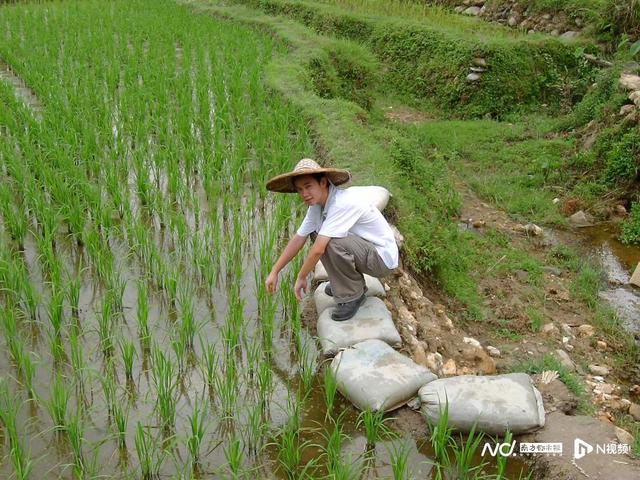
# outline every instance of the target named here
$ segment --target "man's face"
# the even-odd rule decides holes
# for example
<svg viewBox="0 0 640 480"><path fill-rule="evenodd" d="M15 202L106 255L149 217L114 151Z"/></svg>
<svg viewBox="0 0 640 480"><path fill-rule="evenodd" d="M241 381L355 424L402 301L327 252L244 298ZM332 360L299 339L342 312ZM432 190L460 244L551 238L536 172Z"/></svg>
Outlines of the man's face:
<svg viewBox="0 0 640 480"><path fill-rule="evenodd" d="M326 177L321 178L320 181L310 175L304 175L294 179L294 185L302 200L309 206L311 206L319 203L322 204L326 201L326 197L328 193L328 186Z"/></svg>

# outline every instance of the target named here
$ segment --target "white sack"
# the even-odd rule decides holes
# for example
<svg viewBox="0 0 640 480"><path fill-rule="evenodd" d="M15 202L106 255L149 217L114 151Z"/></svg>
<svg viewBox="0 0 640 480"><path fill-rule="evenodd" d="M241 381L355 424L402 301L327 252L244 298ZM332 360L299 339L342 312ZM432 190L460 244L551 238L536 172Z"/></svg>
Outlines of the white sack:
<svg viewBox="0 0 640 480"><path fill-rule="evenodd" d="M448 401L449 425L460 431L469 432L476 421L476 429L491 434L504 435L508 429L515 434L531 431L543 427L545 423L545 415L542 398L529 376L523 372L502 375L490 376L475 376L469 375L440 379L422 387L419 392L422 412L432 423L437 423L441 412Z"/></svg>
<svg viewBox="0 0 640 480"><path fill-rule="evenodd" d="M314 270L314 274L313 279L315 281L321 282L329 280L328 279L328 275L321 261L318 261Z"/></svg>
<svg viewBox="0 0 640 480"><path fill-rule="evenodd" d="M330 307L335 307L336 303L334 297L330 296L325 293L325 288L328 282L324 282L317 287L314 293L314 299L318 316L326 309ZM379 279L368 275L364 275L367 288L366 297L385 297L386 293L382 284Z"/></svg>
<svg viewBox="0 0 640 480"><path fill-rule="evenodd" d="M417 364L407 357L397 352L384 342L374 339L359 343L350 348L341 351L332 361L331 367L337 381L338 390L357 407L362 410L369 408L375 411L380 410L390 411L403 405L414 397L420 387L438 378L426 368Z"/></svg>
<svg viewBox="0 0 640 480"><path fill-rule="evenodd" d="M319 316L317 324L317 333L320 340L324 355L333 355L341 349L369 339L379 339L393 346L401 346L401 338L391 318L391 314L382 300L374 297L367 297L353 318L345 321L335 321L330 318L334 308L328 308Z"/></svg>
<svg viewBox="0 0 640 480"><path fill-rule="evenodd" d="M359 198L371 205L375 206L378 210L382 212L388 203L390 197L390 193L386 188L379 186L351 186L347 190L356 192Z"/></svg>

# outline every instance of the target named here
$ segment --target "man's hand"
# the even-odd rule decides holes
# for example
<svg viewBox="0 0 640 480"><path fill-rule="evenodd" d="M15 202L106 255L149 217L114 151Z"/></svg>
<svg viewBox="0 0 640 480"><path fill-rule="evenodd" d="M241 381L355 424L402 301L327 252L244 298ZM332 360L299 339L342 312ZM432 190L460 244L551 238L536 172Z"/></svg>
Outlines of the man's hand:
<svg viewBox="0 0 640 480"><path fill-rule="evenodd" d="M271 272L268 276L265 282L265 285L269 293L273 294L277 291L278 281L278 274L273 272Z"/></svg>
<svg viewBox="0 0 640 480"><path fill-rule="evenodd" d="M298 301L302 301L302 294L303 290L306 294L307 289L307 282L306 277L302 278L298 277L295 283L294 289L296 297Z"/></svg>

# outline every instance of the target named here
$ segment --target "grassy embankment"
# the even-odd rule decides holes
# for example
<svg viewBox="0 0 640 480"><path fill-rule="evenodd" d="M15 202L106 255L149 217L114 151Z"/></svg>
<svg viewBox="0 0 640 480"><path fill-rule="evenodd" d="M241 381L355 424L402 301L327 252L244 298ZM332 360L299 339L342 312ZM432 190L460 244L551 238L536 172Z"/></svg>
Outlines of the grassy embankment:
<svg viewBox="0 0 640 480"><path fill-rule="evenodd" d="M445 291L464 303L469 318L477 319L492 315L484 308L482 294L476 289L478 281L489 273L497 277L520 268L529 272L531 284L540 286L543 262L510 245L509 239L496 230L481 238L457 230L456 221L462 200L454 187L454 175L463 179L481 197L523 222L532 221L547 225L565 225L565 220L551 200L575 184L575 141L562 135L547 139L558 123L546 113L557 111L550 104L570 106L578 85L589 83L596 73L574 53L576 46L541 37L532 41L499 31L493 36L487 35L488 26L479 27L485 34L466 42L425 42L425 37L450 34L468 21L455 18L449 26L442 26L448 14L437 11L438 26L431 26L427 10L420 25L369 15L364 16L327 5L313 5L308 2L263 1L249 3L272 15L265 15L238 7L224 10L273 30L291 46L288 58L279 59L270 69L269 82L310 115L319 153L328 161L353 168L359 183L384 183L395 194L392 215L407 238L404 257L415 272L431 274ZM555 97L539 96L541 88L522 95L519 102L512 102L497 113L507 120L436 120L417 126L400 126L383 121L385 105L401 103L430 104L429 112L437 116L470 115L472 111L486 113L497 106L482 100L503 95L504 85L496 91L494 87L512 75L512 69L499 67L505 51L515 58L525 50L552 48L564 53L557 58L569 58L576 78L566 75L562 89L556 85ZM416 100L417 82L409 82L399 91L393 89L407 78L401 72L420 65L436 78L451 62L438 63L438 58L457 58L460 51L468 52L464 62L471 62L478 51L482 51L497 79L474 87L482 92L475 98L454 101L438 88L450 89L443 76ZM564 266L575 276L574 294L585 301L613 341L619 345L618 322L612 314L597 307L597 274L591 266L562 251L549 253L548 264ZM303 22L319 32L357 39L358 43L312 34L297 22ZM534 318L544 309L541 289L530 306ZM547 63L537 64L530 54L524 64L543 71ZM587 108L581 103L575 113L562 121L569 122ZM385 44L380 39L404 38L397 44ZM520 111L536 109L545 113L527 116ZM624 351L632 350L632 339L626 339ZM575 193L588 200L589 189ZM563 70L563 63L552 67L551 72ZM453 111L441 109L453 101ZM432 56L430 49L446 50ZM431 55L417 53L422 47Z"/></svg>

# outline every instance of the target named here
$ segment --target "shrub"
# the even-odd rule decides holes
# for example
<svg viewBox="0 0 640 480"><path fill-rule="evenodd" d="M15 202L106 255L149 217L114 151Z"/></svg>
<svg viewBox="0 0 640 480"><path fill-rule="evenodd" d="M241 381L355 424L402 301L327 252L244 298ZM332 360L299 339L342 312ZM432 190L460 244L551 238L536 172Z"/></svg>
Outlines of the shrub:
<svg viewBox="0 0 640 480"><path fill-rule="evenodd" d="M620 239L623 243L630 244L640 244L640 203L637 202L632 205L630 216L622 225L622 232Z"/></svg>
<svg viewBox="0 0 640 480"><path fill-rule="evenodd" d="M640 0L609 0L604 10L604 21L602 30L611 32L614 36L619 36L623 34L636 38L640 37Z"/></svg>
<svg viewBox="0 0 640 480"><path fill-rule="evenodd" d="M640 169L640 134L634 131L623 134L620 140L612 145L612 148L606 156L606 162L605 179L612 183L621 181L626 182L635 180Z"/></svg>

